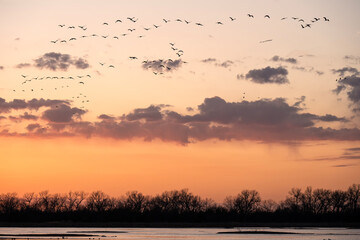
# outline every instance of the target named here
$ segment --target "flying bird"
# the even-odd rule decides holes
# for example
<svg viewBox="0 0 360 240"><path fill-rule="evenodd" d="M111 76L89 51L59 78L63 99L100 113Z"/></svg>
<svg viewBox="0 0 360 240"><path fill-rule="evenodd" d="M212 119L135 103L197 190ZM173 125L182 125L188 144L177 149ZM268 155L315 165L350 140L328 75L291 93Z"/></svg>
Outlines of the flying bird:
<svg viewBox="0 0 360 240"><path fill-rule="evenodd" d="M182 20L181 19L177 19L174 21L182 22Z"/></svg>
<svg viewBox="0 0 360 240"><path fill-rule="evenodd" d="M269 15L265 15L264 18L269 18L270 20L270 16Z"/></svg>
<svg viewBox="0 0 360 240"><path fill-rule="evenodd" d="M164 22L166 23L170 22L170 20L163 19Z"/></svg>
<svg viewBox="0 0 360 240"><path fill-rule="evenodd" d="M192 23L190 21L184 20L186 24Z"/></svg>
<svg viewBox="0 0 360 240"><path fill-rule="evenodd" d="M104 22L103 25L110 25L106 22Z"/></svg>
<svg viewBox="0 0 360 240"><path fill-rule="evenodd" d="M109 65L109 68L116 68L112 65Z"/></svg>
<svg viewBox="0 0 360 240"><path fill-rule="evenodd" d="M231 21L237 20L235 19L237 18L229 17Z"/></svg>
<svg viewBox="0 0 360 240"><path fill-rule="evenodd" d="M323 17L325 21L330 21L328 18L324 17Z"/></svg>
<svg viewBox="0 0 360 240"><path fill-rule="evenodd" d="M280 19L283 20L287 19L287 17L283 17L283 18Z"/></svg>
<svg viewBox="0 0 360 240"><path fill-rule="evenodd" d="M64 25L66 24L60 24L57 26L62 27L66 26Z"/></svg>
<svg viewBox="0 0 360 240"><path fill-rule="evenodd" d="M109 35L105 36L102 35L103 38L107 38L108 36Z"/></svg>
<svg viewBox="0 0 360 240"><path fill-rule="evenodd" d="M119 19L114 22L116 23L121 22L121 23L123 22Z"/></svg>
<svg viewBox="0 0 360 240"><path fill-rule="evenodd" d="M85 83L81 81L80 83L79 81L79 84L83 84Z"/></svg>
<svg viewBox="0 0 360 240"><path fill-rule="evenodd" d="M70 38L69 41L76 40L76 38Z"/></svg>
<svg viewBox="0 0 360 240"><path fill-rule="evenodd" d="M247 17L253 18L255 17L251 14L246 14L249 16Z"/></svg>
<svg viewBox="0 0 360 240"><path fill-rule="evenodd" d="M153 25L155 28L159 28L161 26L157 25L153 24Z"/></svg>
<svg viewBox="0 0 360 240"><path fill-rule="evenodd" d="M138 58L134 56L130 56L129 59L133 59L133 60Z"/></svg>
<svg viewBox="0 0 360 240"><path fill-rule="evenodd" d="M216 24L223 25L223 23L219 21L217 22L216 23Z"/></svg>
<svg viewBox="0 0 360 240"><path fill-rule="evenodd" d="M203 24L199 23L194 23L199 26L203 26Z"/></svg>

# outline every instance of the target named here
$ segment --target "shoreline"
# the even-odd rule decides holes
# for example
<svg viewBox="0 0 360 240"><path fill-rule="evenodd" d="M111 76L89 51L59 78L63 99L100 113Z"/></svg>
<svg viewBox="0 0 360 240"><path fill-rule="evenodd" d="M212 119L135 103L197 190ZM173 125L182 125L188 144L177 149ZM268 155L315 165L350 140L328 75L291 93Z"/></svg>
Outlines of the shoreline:
<svg viewBox="0 0 360 240"><path fill-rule="evenodd" d="M0 222L0 227L60 227L95 228L225 228L248 227L258 227L281 228L341 228L349 228L360 229L360 222L344 223L346 222L321 222L317 223L307 222L291 223L275 222L271 223L267 222L263 223L258 223L230 222L223 223L219 222L200 223L178 222L136 222L132 223L124 222L56 222L24 222L20 223L16 222Z"/></svg>

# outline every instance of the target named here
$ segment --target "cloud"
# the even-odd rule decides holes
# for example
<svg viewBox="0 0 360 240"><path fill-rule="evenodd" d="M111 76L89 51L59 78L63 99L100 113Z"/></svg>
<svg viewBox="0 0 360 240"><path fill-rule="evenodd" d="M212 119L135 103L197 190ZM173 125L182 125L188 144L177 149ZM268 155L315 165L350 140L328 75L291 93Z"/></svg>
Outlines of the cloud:
<svg viewBox="0 0 360 240"><path fill-rule="evenodd" d="M22 68L31 67L31 64L29 63L22 63L18 64L14 67L21 69Z"/></svg>
<svg viewBox="0 0 360 240"><path fill-rule="evenodd" d="M67 123L73 121L73 117L81 119L81 116L87 112L83 110L78 108L71 108L70 106L63 104L56 106L43 112L42 117L44 119L54 123Z"/></svg>
<svg viewBox="0 0 360 240"><path fill-rule="evenodd" d="M335 74L339 74L339 76L343 77L347 73L352 74L352 76L356 76L360 74L360 72L356 69L358 68L348 67L344 67L340 69L332 69L332 72Z"/></svg>
<svg viewBox="0 0 360 240"><path fill-rule="evenodd" d="M332 128L324 128L317 125L332 122L343 122L348 120L330 114L320 115L305 112L298 104L289 105L284 98L264 99L253 101L229 102L219 97L211 97L206 99L192 111L184 114L168 109L169 105L162 104L158 105L151 105L145 108L137 108L126 114L117 117L105 114L99 115L97 120L91 122L82 120L86 111L73 107L69 104L63 103L48 106L43 110L34 126L29 124L26 128L28 135L49 136L75 136L111 138L121 140L142 139L146 141L157 139L167 142L173 142L184 145L194 142L215 139L223 141L240 140L248 140L268 142L278 142L322 140L344 140L349 141L360 140L360 130L356 128L349 129L345 128L336 129ZM23 135L0 128L1 135L12 136ZM45 122L47 128L41 127ZM29 103L24 101L29 108Z"/></svg>
<svg viewBox="0 0 360 240"><path fill-rule="evenodd" d="M347 167L356 166L356 164L340 164L338 165L333 165L332 167L340 168Z"/></svg>
<svg viewBox="0 0 360 240"><path fill-rule="evenodd" d="M250 79L252 82L262 84L270 83L277 84L282 84L289 83L289 81L287 78L288 73L287 69L283 68L284 67L273 68L268 66L268 67L261 69L254 69L249 71L245 76L246 79Z"/></svg>
<svg viewBox="0 0 360 240"><path fill-rule="evenodd" d="M17 99L15 99L12 101L7 102L6 100L0 97L0 113L5 113L9 112L13 110L27 109L32 110L37 110L42 107L48 107L53 106L59 104L69 104L69 102L68 101L60 100L53 100L47 99L47 100L40 98L42 99L33 99L28 101Z"/></svg>
<svg viewBox="0 0 360 240"><path fill-rule="evenodd" d="M64 54L52 52L48 52L50 53L46 53L42 56L34 60L35 63L34 66L40 69L49 69L54 71L59 70L67 71L70 66L73 66L79 69L85 69L90 67L86 60L85 59L73 57L68 54Z"/></svg>
<svg viewBox="0 0 360 240"><path fill-rule="evenodd" d="M201 60L203 63L208 63L211 62L209 63L214 62L218 61L214 58L209 58Z"/></svg>
<svg viewBox="0 0 360 240"><path fill-rule="evenodd" d="M183 62L182 61L181 59L174 60L168 59L169 60L158 59L160 60L155 60L149 61L151 60L145 61L142 64L143 69L147 69L145 70L152 69L153 71L160 72L171 72L175 70L177 70L181 67Z"/></svg>
<svg viewBox="0 0 360 240"><path fill-rule="evenodd" d="M16 122L21 122L23 120L31 120L35 121L39 118L36 115L30 114L27 112L26 111L23 115L15 116L9 116L9 119Z"/></svg>
<svg viewBox="0 0 360 240"><path fill-rule="evenodd" d="M343 57L345 58L344 59L349 62L355 64L359 64L360 62L360 58L359 56L347 55Z"/></svg>
<svg viewBox="0 0 360 240"><path fill-rule="evenodd" d="M36 129L41 127L41 125L36 123L35 124L31 124L27 125L26 129L31 132L32 131Z"/></svg>
<svg viewBox="0 0 360 240"><path fill-rule="evenodd" d="M162 119L162 115L161 110L162 106L156 106L152 105L147 108L140 108L136 109L131 113L127 114L125 117L125 119L129 121L140 120L142 119L148 121L155 121L160 120Z"/></svg>
<svg viewBox="0 0 360 240"><path fill-rule="evenodd" d="M233 61L229 60L227 60L223 62L216 60L218 59L212 58L209 58L201 60L201 62L206 63L212 63L216 66L220 67L227 68L231 67L234 63Z"/></svg>
<svg viewBox="0 0 360 240"><path fill-rule="evenodd" d="M103 120L114 120L115 118L106 114L102 114L100 115L96 118Z"/></svg>
<svg viewBox="0 0 360 240"><path fill-rule="evenodd" d="M276 62L285 62L293 64L297 64L297 59L293 58L283 58L276 55L274 56L269 60Z"/></svg>
<svg viewBox="0 0 360 240"><path fill-rule="evenodd" d="M354 105L353 111L359 111L360 109L360 78L355 75L352 75L338 80L336 89L333 90L334 93L339 94L343 91L346 91L348 98Z"/></svg>
<svg viewBox="0 0 360 240"><path fill-rule="evenodd" d="M314 72L318 75L323 75L324 73L323 71L315 70L314 67L305 67L297 66L293 66L292 69L294 69L305 72Z"/></svg>

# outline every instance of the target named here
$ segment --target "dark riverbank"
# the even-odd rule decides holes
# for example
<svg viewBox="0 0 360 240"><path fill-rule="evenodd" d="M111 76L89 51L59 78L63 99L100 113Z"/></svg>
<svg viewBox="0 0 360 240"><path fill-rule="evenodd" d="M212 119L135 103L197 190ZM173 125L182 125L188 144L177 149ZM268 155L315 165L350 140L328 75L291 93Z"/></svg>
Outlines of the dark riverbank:
<svg viewBox="0 0 360 240"><path fill-rule="evenodd" d="M197 223L181 222L172 223L168 222L136 222L132 223L116 222L49 222L27 222L23 223L15 222L0 222L0 227L77 227L108 228L224 228L247 227L261 227L284 228L315 228L319 227L334 228L340 227L345 228L360 228L360 222L353 222L349 223L343 222L321 222L317 223L311 222L292 223L276 222L255 223L233 222L227 222L223 223L217 222Z"/></svg>

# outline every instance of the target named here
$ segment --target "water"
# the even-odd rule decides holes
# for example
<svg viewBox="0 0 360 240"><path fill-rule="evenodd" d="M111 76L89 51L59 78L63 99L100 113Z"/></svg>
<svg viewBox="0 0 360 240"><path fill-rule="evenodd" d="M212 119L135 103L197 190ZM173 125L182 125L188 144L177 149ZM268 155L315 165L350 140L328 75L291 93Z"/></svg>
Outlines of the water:
<svg viewBox="0 0 360 240"><path fill-rule="evenodd" d="M93 234L98 236L76 237L70 236L64 238L68 239L78 239L82 240L86 239L105 240L117 239L122 240L131 240L135 239L142 240L165 239L184 239L207 240L228 240L237 239L260 240L270 239L313 240L330 240L360 240L360 229L334 228L239 228L235 229L213 228L0 228L0 238L14 238L14 236L5 237L4 234L29 234L29 236L15 237L17 238L28 239L61 239L61 237L46 237L30 236L32 234L67 234L71 233L80 234ZM219 232L239 231L263 231L286 232L297 233L295 234L243 234L216 234Z"/></svg>

